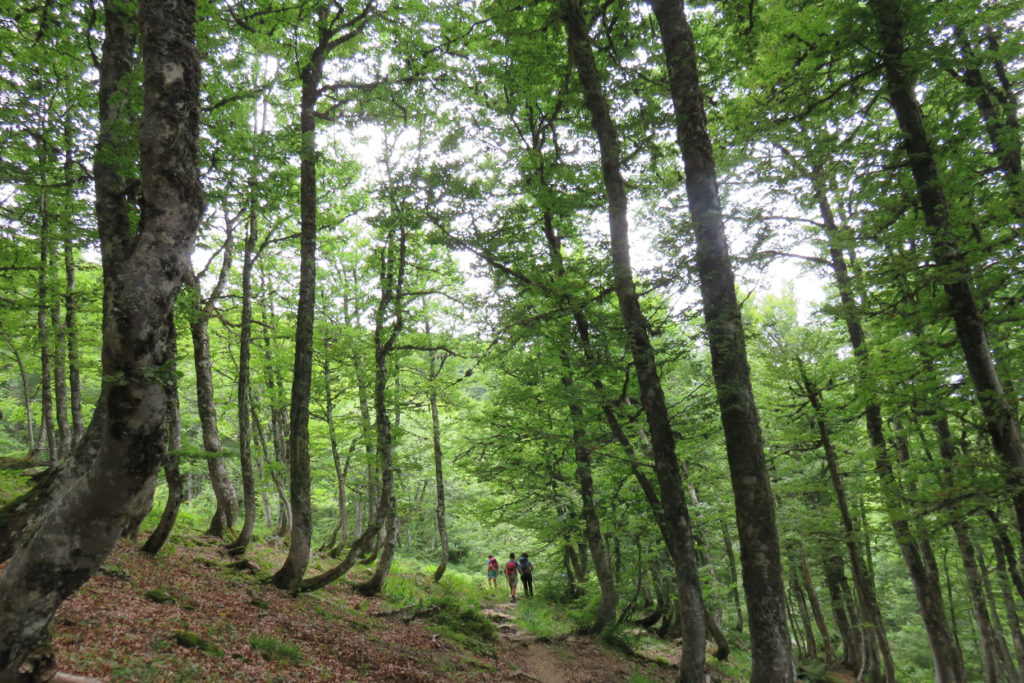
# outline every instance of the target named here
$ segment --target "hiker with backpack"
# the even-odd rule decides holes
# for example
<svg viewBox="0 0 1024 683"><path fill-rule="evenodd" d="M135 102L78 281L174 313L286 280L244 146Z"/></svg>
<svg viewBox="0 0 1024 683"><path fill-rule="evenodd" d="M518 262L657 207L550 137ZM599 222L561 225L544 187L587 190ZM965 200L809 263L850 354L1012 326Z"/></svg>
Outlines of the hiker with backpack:
<svg viewBox="0 0 1024 683"><path fill-rule="evenodd" d="M498 561L493 554L490 554L487 563L487 576L489 588L493 590L497 589L497 578L499 567Z"/></svg>
<svg viewBox="0 0 1024 683"><path fill-rule="evenodd" d="M515 553L510 553L509 559L505 566L504 570L507 582L510 590L511 602L516 602L516 593L519 571L519 566L516 561Z"/></svg>
<svg viewBox="0 0 1024 683"><path fill-rule="evenodd" d="M533 566L528 557L527 553L523 552L517 563L523 586L524 595L529 598L532 598L534 594L533 589L533 580L532 576L533 570Z"/></svg>

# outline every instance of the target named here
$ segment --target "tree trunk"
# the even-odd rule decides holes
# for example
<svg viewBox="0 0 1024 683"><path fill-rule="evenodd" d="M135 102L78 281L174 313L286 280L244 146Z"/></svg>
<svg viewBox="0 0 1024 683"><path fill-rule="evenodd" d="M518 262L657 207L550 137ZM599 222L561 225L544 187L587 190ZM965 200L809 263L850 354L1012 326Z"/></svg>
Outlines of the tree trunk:
<svg viewBox="0 0 1024 683"><path fill-rule="evenodd" d="M142 551L152 556L156 555L166 542L175 525L180 506L184 499L184 482L179 469L179 458L177 452L181 447L180 415L177 377L172 374L169 380L168 427L168 450L165 457L164 470L168 492L164 510L157 526L142 547ZM175 369L177 364L176 328L172 328L171 351Z"/></svg>
<svg viewBox="0 0 1024 683"><path fill-rule="evenodd" d="M8 340L8 346L11 350L12 354L19 369L23 401L25 409L25 418L27 437L27 444L28 457L33 461L36 456L36 452L34 449L34 440L35 430L33 422L31 392L29 386L28 375L21 355L17 348Z"/></svg>
<svg viewBox="0 0 1024 683"><path fill-rule="evenodd" d="M824 614L813 583L807 557L801 555L800 564L800 569L803 582L817 628L822 638L822 644L827 664L831 664L835 659L835 655Z"/></svg>
<svg viewBox="0 0 1024 683"><path fill-rule="evenodd" d="M197 409L200 420L204 450L211 454L220 453L221 441L218 429L208 331L208 314L199 303L195 319L189 322L193 345L193 356L196 375ZM210 478L217 502L217 508L207 531L210 535L221 537L233 528L237 517L237 500L234 488L228 474L226 464L221 456L208 456L207 461ZM191 270L189 280L192 286L199 287Z"/></svg>
<svg viewBox="0 0 1024 683"><path fill-rule="evenodd" d="M137 231L104 211L125 201L111 192L122 181L108 164L111 158L96 158L97 210L106 289L104 298L103 381L100 398L87 434L73 459L91 462L87 475L72 480L63 495L57 496L30 539L19 548L0 579L0 679L14 678L23 660L42 639L59 604L90 577L107 556L123 530L127 511L137 504L139 494L155 476L166 451L167 383L158 381L172 359L170 342L174 300L187 271L203 203L197 168L200 68L194 30L194 4L186 1L171 5L143 0L139 14L144 71L144 101L139 140L143 207ZM100 72L100 140L112 143L109 149L122 150L115 131L122 122L118 88L129 87L134 41L130 9L115 3L105 6L105 36ZM127 207L121 206L120 216L128 216Z"/></svg>
<svg viewBox="0 0 1024 683"><path fill-rule="evenodd" d="M429 398L431 418L436 494L436 507L435 516L441 548L441 558L433 576L435 582L439 582L445 571L449 558L449 541L447 529L445 506L445 488L444 481L441 437L436 383L440 372L436 362L436 352L431 350L429 356L429 377L430 383ZM429 338L430 330L428 324L426 332ZM444 362L442 358L442 368Z"/></svg>
<svg viewBox="0 0 1024 683"><path fill-rule="evenodd" d="M581 513L584 524L584 533L592 557L601 595L600 602L594 616L589 632L600 633L608 627L615 624L618 596L610 564L602 543L600 523L594 499L595 495L594 486L591 470L591 453L584 444L583 411L579 404L571 401L569 406L574 452L576 465L575 474L579 485L581 498ZM573 380L568 367L563 367L562 383L569 396L573 395ZM568 366L568 355L562 353L563 365Z"/></svg>
<svg viewBox="0 0 1024 683"><path fill-rule="evenodd" d="M978 64L980 60L974 54L966 36L961 28L955 27L954 34L964 61L964 66L961 75L964 84L971 90L995 156L998 161L1000 170L1005 174L1017 201L1011 209L1019 218L1022 214L1022 208L1017 204L1020 200L1022 173L1022 162L1020 128L1015 107L1005 107L1005 117L993 97L993 90L985 82Z"/></svg>
<svg viewBox="0 0 1024 683"><path fill-rule="evenodd" d="M300 168L300 266L299 297L296 321L295 352L292 379L288 450L290 482L289 495L292 523L291 542L286 562L271 579L274 585L291 593L298 590L308 564L312 527L312 513L310 503L310 473L308 420L312 367L313 329L316 275L316 242L317 200L315 114L325 57L322 39L308 64L302 68L300 121L301 139Z"/></svg>
<svg viewBox="0 0 1024 683"><path fill-rule="evenodd" d="M750 380L741 315L737 299L717 187L717 174L707 128L693 37L685 15L682 0L650 0L661 34L676 120L677 139L685 169L687 194L696 240L696 264L701 287L707 337L726 444L740 540L742 572L750 622L753 683L794 681L795 670L786 623L784 582L774 506L764 455L762 436Z"/></svg>
<svg viewBox="0 0 1024 683"><path fill-rule="evenodd" d="M931 248L960 346L989 435L1006 468L1008 490L1012 491L1019 535L1024 543L1024 444L1016 412L1007 395L991 351L985 325L972 290L971 269L958 245L950 219L948 202L915 90L916 86L912 70L905 60L903 0L869 0L882 46L880 55L886 78L886 91L899 124L925 222L930 234Z"/></svg>
<svg viewBox="0 0 1024 683"><path fill-rule="evenodd" d="M242 475L244 511L243 526L238 536L229 547L231 554L243 554L251 542L256 520L256 490L251 445L251 365L252 303L252 277L257 235L257 221L256 206L250 206L243 252L242 287L242 306L239 332L237 401L239 461Z"/></svg>
<svg viewBox="0 0 1024 683"><path fill-rule="evenodd" d="M881 440L882 449L876 456L876 469L881 485L883 496L900 551L908 569L933 657L936 683L964 683L965 677L961 650L957 641L955 623L951 629L944 612L941 588L937 565L928 539L921 539L914 531L908 521L909 517L902 503L904 496L898 487L898 483L881 430L882 424L880 409L873 405L868 407L867 414L873 438ZM904 443L898 439L894 443L903 462L909 460Z"/></svg>
<svg viewBox="0 0 1024 683"><path fill-rule="evenodd" d="M962 657L943 613L941 592L937 576L933 576L916 545L899 494L895 489L892 467L884 434L884 428L880 406L870 401L864 409L866 429L875 454L876 469L892 526L913 584L921 616L925 623L933 658L937 683L960 682L964 677ZM815 168L812 174L829 242L830 258L842 304L841 316L846 326L858 368L857 382L865 394L871 396L867 367L869 352L844 255L839 246L838 227L834 221L822 188L819 169ZM894 681L894 671L883 632L876 627L876 633L884 647L887 681ZM881 624L880 614L877 620L872 619L870 623ZM834 482L839 475L836 471L831 474ZM870 576L870 570L866 566L862 569Z"/></svg>
<svg viewBox="0 0 1024 683"><path fill-rule="evenodd" d="M75 164L72 154L73 146L72 141L73 137L71 116L66 116L63 122L63 136L65 148L64 166L65 200L67 207L65 218L66 229L63 244L63 253L65 276L65 292L64 296L65 314L64 323L66 338L70 407L72 422L69 450L77 446L84 432L84 420L82 408L77 312L75 253L74 241L71 236L75 220L70 208L73 203L73 184L72 180Z"/></svg>
<svg viewBox="0 0 1024 683"><path fill-rule="evenodd" d="M996 600L981 544L974 544L978 571L986 601L991 617L992 627L1000 662L1000 676L1010 681L1019 681L1021 677L1017 669L1014 653L1011 652L1006 639L1006 632L1003 627L999 613L999 606Z"/></svg>
<svg viewBox="0 0 1024 683"><path fill-rule="evenodd" d="M810 611L797 568L794 564L790 564L790 595L797 608L800 619L800 624L805 635L807 656L814 659L818 658L817 643L814 634Z"/></svg>
<svg viewBox="0 0 1024 683"><path fill-rule="evenodd" d="M374 573L369 579L356 585L355 589L365 595L375 595L379 593L389 572L395 548L397 531L397 505L394 493L394 451L395 447L394 432L388 408L388 390L389 364L395 344L404 326L403 306L406 260L407 234L404 226L399 226L389 235L385 245L380 251L380 278L381 295L375 312L374 345L374 416L376 431L376 450L381 468L381 490L375 523L378 527L383 520L385 535ZM401 417L396 412L396 424ZM387 320L393 320L389 327Z"/></svg>
<svg viewBox="0 0 1024 683"><path fill-rule="evenodd" d="M53 395L56 426L56 446L57 460L62 463L70 453L72 439L71 428L68 422L67 350L67 337L64 318L60 315L60 301L67 297L57 297L55 292L50 307L50 322L53 335ZM55 245L50 258L53 263L53 278L56 282L56 270L57 250Z"/></svg>
<svg viewBox="0 0 1024 683"><path fill-rule="evenodd" d="M860 631L858 642L867 658L856 662L855 670L861 671L872 680L879 680L882 674L879 670L880 658L885 667L884 680L890 683L895 683L895 667L884 628L884 624L873 581L863 556L847 499L845 485L839 470L838 457L832 441L831 432L825 420L825 412L821 399L821 391L810 381L802 362L798 362L801 382L815 415L815 422L843 528L843 534L860 607L860 615L854 628Z"/></svg>
<svg viewBox="0 0 1024 683"><path fill-rule="evenodd" d="M39 213L40 227L39 252L40 260L38 286L37 336L40 352L40 372L39 376L41 417L39 425L45 438L49 466L54 469L60 461L54 430L53 417L53 399L51 377L51 343L48 322L50 304L50 234L48 202L46 187L47 181L43 177L40 181L41 189ZM45 164L45 158L40 160Z"/></svg>
<svg viewBox="0 0 1024 683"><path fill-rule="evenodd" d="M723 518L721 525L723 544L725 548L730 580L730 594L733 600L736 616L736 630L742 632L744 625L744 620L741 602L739 592L739 578L737 574L735 555L731 539L728 532L728 525Z"/></svg>
<svg viewBox="0 0 1024 683"><path fill-rule="evenodd" d="M1024 632L1022 632L1020 616L1013 595L1013 589L1010 584L1008 568L1010 564L1003 550L1001 540L997 537L993 537L992 541L996 562L996 573L999 584L1001 596L1013 643L1018 670L1024 673Z"/></svg>
<svg viewBox="0 0 1024 683"><path fill-rule="evenodd" d="M309 417L316 287L317 180L316 111L325 62L333 50L359 34L358 26L368 15L371 5L367 5L353 18L346 20L343 13L347 6L339 5L330 9L330 16L316 27L319 39L301 73L300 120L300 263L299 296L296 316L295 352L292 378L288 449L290 478L289 499L291 507L291 539L288 556L284 564L272 578L272 584L291 593L299 590L309 559L312 528L312 514L310 498Z"/></svg>
<svg viewBox="0 0 1024 683"><path fill-rule="evenodd" d="M358 439L353 439L343 466L342 464L336 431L334 415L334 400L331 368L328 356L331 343L326 340L323 367L325 389L326 417L331 450L337 481L338 522L333 529L331 537L326 546L334 554L339 548L347 542L348 530L346 492L346 482L352 456L358 443ZM339 531L341 536L340 543L338 539Z"/></svg>
<svg viewBox="0 0 1024 683"><path fill-rule="evenodd" d="M953 526L965 573L973 612L980 640L980 656L985 683L996 683L1003 679L1000 675L1000 659L996 641L996 635L988 611L975 557L974 547L969 539L966 525L960 520L956 520Z"/></svg>
<svg viewBox="0 0 1024 683"><path fill-rule="evenodd" d="M637 375L643 406L651 436L652 449L666 528L670 533L669 551L673 556L682 617L683 641L677 681L703 681L705 656L705 631L703 603L688 509L682 491L682 483L672 430L651 344L647 332L648 323L641 309L633 280L628 241L627 198L620 167L620 150L617 131L595 62L584 16L578 0L562 0L562 18L567 31L569 56L577 72L593 129L598 139L608 212L614 285L628 339L627 343Z"/></svg>
<svg viewBox="0 0 1024 683"><path fill-rule="evenodd" d="M856 607L850 597L850 593L843 567L842 557L837 553L829 553L822 562L826 584L828 588L830 605L843 645L843 665L851 670L858 679L863 678L865 672L863 664L866 658L862 645L863 631L855 628L851 622L851 615L857 615Z"/></svg>

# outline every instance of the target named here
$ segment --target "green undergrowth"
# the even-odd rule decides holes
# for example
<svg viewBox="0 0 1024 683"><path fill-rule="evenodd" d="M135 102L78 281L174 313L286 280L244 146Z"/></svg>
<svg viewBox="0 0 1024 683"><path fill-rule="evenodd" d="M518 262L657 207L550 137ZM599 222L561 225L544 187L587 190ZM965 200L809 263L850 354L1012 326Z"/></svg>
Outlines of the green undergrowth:
<svg viewBox="0 0 1024 683"><path fill-rule="evenodd" d="M574 631L574 623L570 614L565 611L563 606L551 604L541 599L535 598L531 599L527 598L517 602L513 619L519 628L541 638L549 638L565 635Z"/></svg>
<svg viewBox="0 0 1024 683"><path fill-rule="evenodd" d="M481 612L488 596L486 591L481 587L477 578L464 573L456 568L449 567L439 582L433 582L433 572L436 567L410 558L396 557L381 596L397 609L408 608L414 613L423 614L428 628L462 647L479 655L493 654L493 647L497 640L497 631L495 625Z"/></svg>
<svg viewBox="0 0 1024 683"><path fill-rule="evenodd" d="M285 642L271 636L264 636L255 634L250 637L250 646L266 659L284 663L298 665L304 663L304 658L299 647L293 643Z"/></svg>

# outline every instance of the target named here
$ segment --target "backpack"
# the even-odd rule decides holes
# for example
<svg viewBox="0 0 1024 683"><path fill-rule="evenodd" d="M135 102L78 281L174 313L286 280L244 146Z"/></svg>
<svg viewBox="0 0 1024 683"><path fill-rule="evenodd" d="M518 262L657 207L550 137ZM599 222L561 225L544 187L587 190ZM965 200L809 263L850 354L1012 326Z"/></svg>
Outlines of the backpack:
<svg viewBox="0 0 1024 683"><path fill-rule="evenodd" d="M498 562L496 558L489 558L487 567L490 572L492 570L495 571L498 569Z"/></svg>
<svg viewBox="0 0 1024 683"><path fill-rule="evenodd" d="M521 558L518 563L519 568L522 574L532 574L533 566L529 559L525 558Z"/></svg>
<svg viewBox="0 0 1024 683"><path fill-rule="evenodd" d="M516 561L510 560L506 563L505 570L505 574L510 576L517 574L517 566Z"/></svg>

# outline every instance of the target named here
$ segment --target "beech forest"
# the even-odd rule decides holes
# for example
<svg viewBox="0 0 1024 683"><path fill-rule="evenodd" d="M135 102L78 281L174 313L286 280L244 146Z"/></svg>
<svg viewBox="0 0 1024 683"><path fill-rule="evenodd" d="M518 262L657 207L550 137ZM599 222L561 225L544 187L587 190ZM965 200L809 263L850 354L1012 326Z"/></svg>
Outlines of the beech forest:
<svg viewBox="0 0 1024 683"><path fill-rule="evenodd" d="M1024 171L1024 7L1012 0L49 0L0 0L0 681L435 680L955 683L1024 682Z"/></svg>

